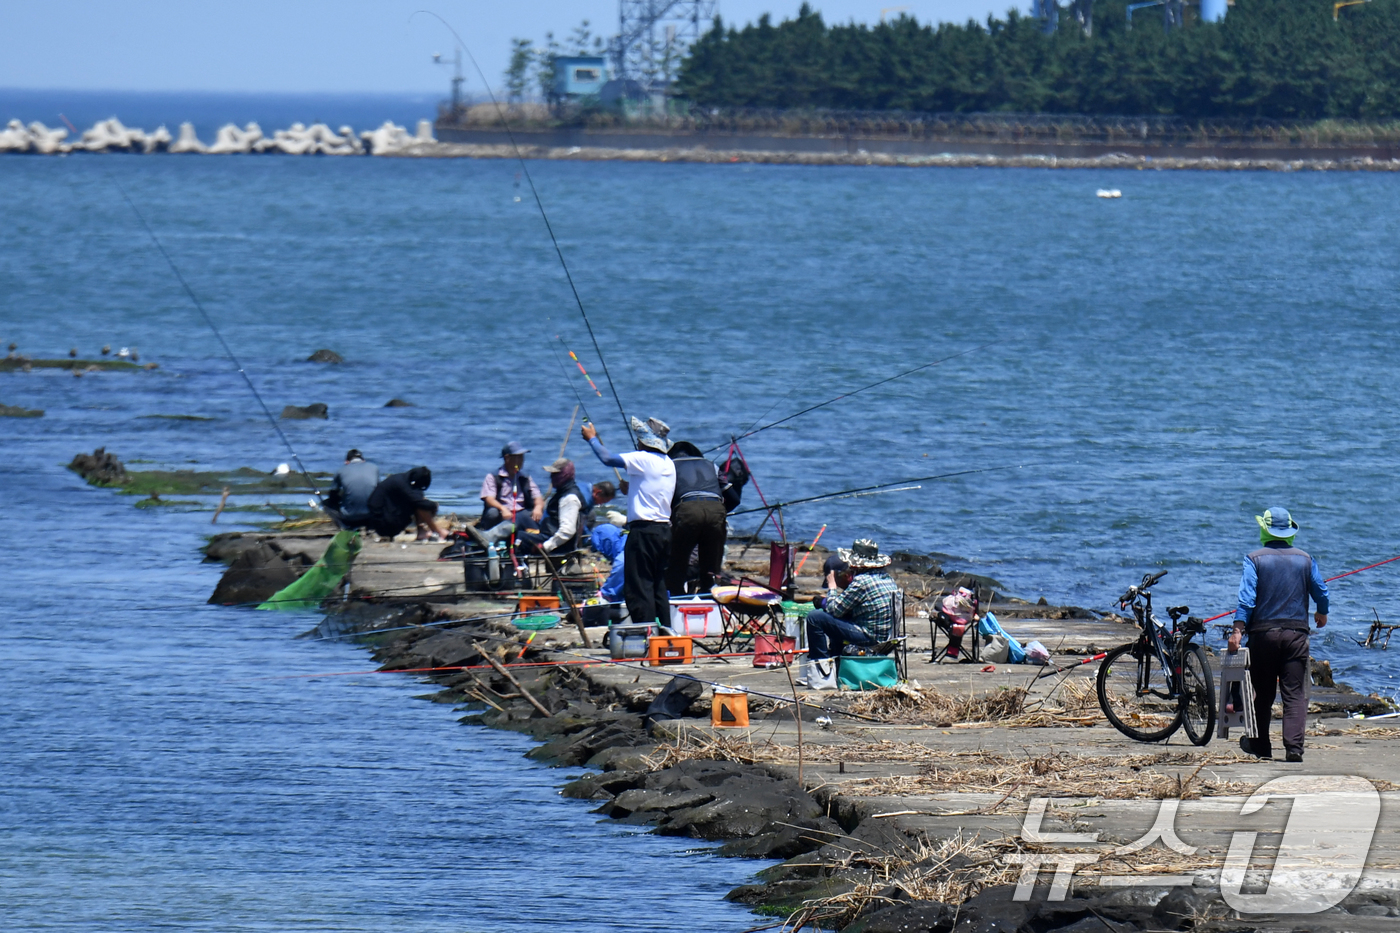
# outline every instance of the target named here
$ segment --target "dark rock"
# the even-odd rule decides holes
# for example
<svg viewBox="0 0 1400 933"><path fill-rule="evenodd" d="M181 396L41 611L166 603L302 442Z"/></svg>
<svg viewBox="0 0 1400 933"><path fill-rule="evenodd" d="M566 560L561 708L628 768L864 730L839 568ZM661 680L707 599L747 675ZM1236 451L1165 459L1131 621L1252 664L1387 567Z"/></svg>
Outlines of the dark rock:
<svg viewBox="0 0 1400 933"><path fill-rule="evenodd" d="M306 406L285 406L280 416L283 419L292 420L328 419L328 406L322 403L314 403Z"/></svg>
<svg viewBox="0 0 1400 933"><path fill-rule="evenodd" d="M841 827L828 817L821 817L816 820L804 820L794 824L774 822L767 824L759 834L753 837L731 841L720 848L717 853L724 856L771 859L789 859L808 852L842 835Z"/></svg>
<svg viewBox="0 0 1400 933"><path fill-rule="evenodd" d="M653 809L652 810L670 811L700 806L714 799L713 794L699 790L684 791L677 793L667 793L641 788L623 791L615 800L618 806L631 810Z"/></svg>
<svg viewBox="0 0 1400 933"><path fill-rule="evenodd" d="M568 784L561 791L562 796L578 799L610 799L624 791L633 789L641 785L645 777L644 773L628 771L615 771L598 774L590 774Z"/></svg>
<svg viewBox="0 0 1400 933"><path fill-rule="evenodd" d="M28 409L20 407L0 404L0 417L35 418L44 416L44 410L34 409Z"/></svg>
<svg viewBox="0 0 1400 933"><path fill-rule="evenodd" d="M383 407L388 408L394 408L417 407L412 403L399 398L393 398L386 403Z"/></svg>
<svg viewBox="0 0 1400 933"><path fill-rule="evenodd" d="M1035 911L1035 907L1029 902L1020 902L1013 900L1015 885L999 885L984 890L960 906L954 933L1011 933L1022 928Z"/></svg>
<svg viewBox="0 0 1400 933"><path fill-rule="evenodd" d="M208 602L212 604L228 604L258 603L264 601L299 578L306 567L299 561L289 560L267 542L260 542L256 547L246 550L236 558L224 574Z"/></svg>
<svg viewBox="0 0 1400 933"><path fill-rule="evenodd" d="M124 466L115 454L107 453L104 448L97 448L92 455L79 454L69 463L68 468L79 474L90 484L101 486L119 486L126 483L129 478Z"/></svg>
<svg viewBox="0 0 1400 933"><path fill-rule="evenodd" d="M1311 681L1314 686L1335 687L1335 682L1329 661L1313 658L1310 662L1310 669Z"/></svg>
<svg viewBox="0 0 1400 933"><path fill-rule="evenodd" d="M850 880L832 877L809 880L792 879L768 884L742 885L732 890L725 896L725 900L764 908L775 913L786 913L799 908L808 900L835 897L853 891L855 886Z"/></svg>
<svg viewBox="0 0 1400 933"><path fill-rule="evenodd" d="M450 632L438 631L415 642L408 652L401 654L388 668L450 667L463 666L479 661L480 654L474 644L466 636Z"/></svg>
<svg viewBox="0 0 1400 933"><path fill-rule="evenodd" d="M732 777L716 788L714 800L699 806L675 811L659 831L668 835L686 835L709 840L724 840L756 836L773 822L796 823L816 820L824 815L819 805L793 781L762 780L752 776Z"/></svg>
<svg viewBox="0 0 1400 933"><path fill-rule="evenodd" d="M230 564L244 552L257 546L261 542L258 537L244 534L239 532L214 535L204 549L206 562L219 562Z"/></svg>
<svg viewBox="0 0 1400 933"><path fill-rule="evenodd" d="M942 565L933 556L898 550L891 554L891 570L924 576L943 576Z"/></svg>
<svg viewBox="0 0 1400 933"><path fill-rule="evenodd" d="M1157 904L1152 912L1152 918L1158 927L1163 926L1169 929L1177 929L1187 923L1209 918L1224 918L1232 913L1217 888L1198 888L1193 886L1173 888Z"/></svg>
<svg viewBox="0 0 1400 933"><path fill-rule="evenodd" d="M952 928L957 912L954 908L937 901L914 901L883 908L867 915L842 929L841 933L936 933L942 933Z"/></svg>
<svg viewBox="0 0 1400 933"><path fill-rule="evenodd" d="M322 348L317 350L307 358L308 362L340 364L345 360L337 353L331 350Z"/></svg>

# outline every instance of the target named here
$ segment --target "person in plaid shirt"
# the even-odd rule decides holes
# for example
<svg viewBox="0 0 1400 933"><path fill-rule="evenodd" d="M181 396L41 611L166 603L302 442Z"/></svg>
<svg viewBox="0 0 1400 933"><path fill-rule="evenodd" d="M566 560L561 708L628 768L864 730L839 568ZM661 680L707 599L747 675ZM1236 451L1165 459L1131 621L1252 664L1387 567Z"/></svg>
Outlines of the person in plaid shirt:
<svg viewBox="0 0 1400 933"><path fill-rule="evenodd" d="M850 568L852 580L844 590L832 589L806 617L809 659L817 669L812 676L825 681L832 659L840 656L845 644L880 647L889 642L894 624L893 597L898 588L886 570L892 558L881 553L873 539L859 539L848 549L838 549L839 558Z"/></svg>

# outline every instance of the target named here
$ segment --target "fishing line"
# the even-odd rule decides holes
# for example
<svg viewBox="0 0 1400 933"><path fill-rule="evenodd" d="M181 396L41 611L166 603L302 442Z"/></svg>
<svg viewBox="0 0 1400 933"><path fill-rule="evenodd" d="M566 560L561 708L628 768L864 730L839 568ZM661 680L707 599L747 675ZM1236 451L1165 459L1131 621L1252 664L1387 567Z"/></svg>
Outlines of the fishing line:
<svg viewBox="0 0 1400 933"><path fill-rule="evenodd" d="M165 260L184 291L199 312L242 378L318 499L322 497L320 489L249 376L198 297L134 201L117 178L108 172L108 177L118 189L159 252Z"/></svg>
<svg viewBox="0 0 1400 933"><path fill-rule="evenodd" d="M986 468L979 468L922 477L904 479L867 487L863 487L783 502L767 506L735 511L729 515L739 515L770 511L795 505L843 497L852 497L884 490L897 491L889 488L965 475L1025 468L1039 464L1019 464ZM907 488L920 488L915 485Z"/></svg>
<svg viewBox="0 0 1400 933"><path fill-rule="evenodd" d="M516 158L541 216L595 350L602 365L619 413L629 437L635 445L635 439L612 378L576 285L532 176L525 161L505 113L471 51L454 28L441 16L430 10L419 10L410 15L410 20L421 13L436 19L449 30L467 56L483 84L509 139Z"/></svg>
<svg viewBox="0 0 1400 933"><path fill-rule="evenodd" d="M1345 572L1326 578L1324 582L1331 582L1360 573L1364 571L1389 564L1400 560L1400 555ZM1238 610L1227 610L1212 617L1202 620L1202 624L1210 623L1233 613Z"/></svg>
<svg viewBox="0 0 1400 933"><path fill-rule="evenodd" d="M976 347L970 348L937 360L923 364L803 409L790 415L746 432L731 438L730 443L749 437L773 427L783 424L802 415L917 372L936 366L944 362L993 346L996 340ZM726 446L722 442L704 452L709 453Z"/></svg>

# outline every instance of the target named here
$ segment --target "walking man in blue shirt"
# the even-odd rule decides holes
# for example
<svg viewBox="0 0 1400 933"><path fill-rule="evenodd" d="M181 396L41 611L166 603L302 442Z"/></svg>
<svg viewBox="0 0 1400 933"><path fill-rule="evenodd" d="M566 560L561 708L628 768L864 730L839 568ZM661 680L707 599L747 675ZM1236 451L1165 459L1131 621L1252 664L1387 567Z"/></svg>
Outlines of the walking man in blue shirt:
<svg viewBox="0 0 1400 933"><path fill-rule="evenodd" d="M1256 697L1255 710L1258 738L1241 737L1240 749L1261 758L1273 757L1269 728L1276 693L1281 693L1283 708L1282 732L1287 762L1302 762L1303 755L1309 671L1308 597L1315 603L1314 621L1319 630L1326 626L1329 607L1328 588L1312 556L1292 544L1299 527L1285 508L1272 508L1257 517L1263 547L1248 554L1244 561L1233 631L1227 643L1230 654L1239 650L1242 633L1249 633L1250 673Z"/></svg>

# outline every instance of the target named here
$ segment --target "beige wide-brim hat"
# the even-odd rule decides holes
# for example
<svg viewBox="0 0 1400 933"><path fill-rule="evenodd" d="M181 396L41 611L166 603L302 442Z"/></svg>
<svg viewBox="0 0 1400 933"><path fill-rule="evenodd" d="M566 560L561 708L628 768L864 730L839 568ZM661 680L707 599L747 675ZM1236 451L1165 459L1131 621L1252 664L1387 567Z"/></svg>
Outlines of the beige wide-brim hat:
<svg viewBox="0 0 1400 933"><path fill-rule="evenodd" d="M889 566L892 561L891 557L881 553L877 544L871 539L859 539L854 541L852 547L848 549L838 548L837 552L840 559L848 565L852 570L879 569Z"/></svg>

